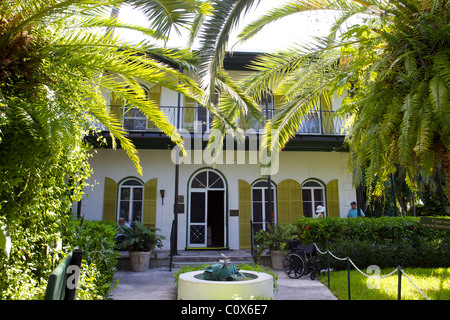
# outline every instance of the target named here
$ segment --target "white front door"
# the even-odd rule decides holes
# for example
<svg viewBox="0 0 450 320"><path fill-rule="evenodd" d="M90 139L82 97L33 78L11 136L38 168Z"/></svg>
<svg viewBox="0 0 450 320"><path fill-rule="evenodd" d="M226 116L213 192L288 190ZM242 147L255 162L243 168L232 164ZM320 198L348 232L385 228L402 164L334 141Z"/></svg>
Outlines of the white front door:
<svg viewBox="0 0 450 320"><path fill-rule="evenodd" d="M192 178L190 185L189 200L188 233L188 247L224 247L226 242L226 197L224 180L215 172L211 170L202 171Z"/></svg>

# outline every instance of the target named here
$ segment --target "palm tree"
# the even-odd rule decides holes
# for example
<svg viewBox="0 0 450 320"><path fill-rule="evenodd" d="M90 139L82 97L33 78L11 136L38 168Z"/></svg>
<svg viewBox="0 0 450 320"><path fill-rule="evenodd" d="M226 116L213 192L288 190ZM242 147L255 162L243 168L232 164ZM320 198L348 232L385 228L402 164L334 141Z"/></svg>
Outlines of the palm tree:
<svg viewBox="0 0 450 320"><path fill-rule="evenodd" d="M113 148L117 139L134 163L138 171L141 172L137 151L126 135L118 118L108 110L105 95L112 95L124 100L124 105L130 104L138 108L158 127L176 143L181 143L181 138L174 127L156 103L145 98L142 84L158 84L200 101L201 92L194 82L175 69L162 62L161 58L182 65L187 64L186 51L160 48L148 41L143 41L137 45L131 45L119 40L112 32L104 32L113 28L124 28L133 29L155 38L162 38L170 24L168 23L155 30L121 23L109 15L111 9L123 2L122 0L100 0L96 1L60 0L43 1L7 0L0 3L0 47L1 81L0 96L7 111L12 101L12 96L29 102L43 97L47 104L51 104L54 108L44 107L35 115L41 117L40 123L51 123L61 125L66 121L65 127L88 130L94 120L107 127L113 138ZM62 140L71 138L73 132L55 128L60 134L52 136ZM62 103L69 90L77 98L69 103ZM164 9L155 7L155 15ZM59 114L50 114L56 107ZM81 121L80 114L84 115L85 121ZM32 109L36 104L28 104ZM25 114L31 110L22 110ZM39 120L33 117L28 120Z"/></svg>
<svg viewBox="0 0 450 320"><path fill-rule="evenodd" d="M411 185L418 170L430 176L440 162L446 175L446 185L450 186L450 161L448 156L449 138L449 95L450 83L449 32L450 6L447 0L422 1L416 0L313 1L296 0L269 12L245 28L239 38L244 41L272 22L289 15L312 10L334 10L339 14L328 36L319 38L308 44L293 44L290 49L261 56L253 63L253 67L259 73L244 82L245 94L256 100L268 90L284 96L284 102L277 115L266 124L266 132L276 132L266 136L265 146L274 152L282 148L298 129L301 121L321 96L330 99L335 92L341 93L345 90L349 94L339 112L340 116L349 114L346 140L350 147L354 185L360 185L363 169L369 191L379 195L385 182L398 164L408 169L408 181ZM214 1L214 16L205 26L203 51L205 55L204 71L202 71L204 88L211 88L216 80L215 73L220 67L228 33L235 23L255 1ZM359 19L357 24L349 22L354 17ZM371 186L377 180L376 187Z"/></svg>

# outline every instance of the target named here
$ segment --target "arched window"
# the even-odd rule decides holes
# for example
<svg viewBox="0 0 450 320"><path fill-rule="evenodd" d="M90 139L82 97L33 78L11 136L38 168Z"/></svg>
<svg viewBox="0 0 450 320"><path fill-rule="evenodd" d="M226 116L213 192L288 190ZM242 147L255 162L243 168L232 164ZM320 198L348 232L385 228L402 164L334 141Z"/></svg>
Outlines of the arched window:
<svg viewBox="0 0 450 320"><path fill-rule="evenodd" d="M142 183L138 180L133 178L129 178L122 182L119 186L119 206L118 218L124 217L125 222L129 222L138 221L142 222L143 202L143 191L144 187Z"/></svg>
<svg viewBox="0 0 450 320"><path fill-rule="evenodd" d="M254 226L254 231L257 232L262 229L265 231L270 220L274 223L276 223L276 187L272 182L271 187L271 193L269 193L268 182L263 180L256 183L252 186L252 219ZM270 209L270 198L272 203L272 212ZM268 196L271 195L271 198Z"/></svg>
<svg viewBox="0 0 450 320"><path fill-rule="evenodd" d="M309 180L302 185L303 209L303 215L306 217L313 217L316 209L318 205L325 206L324 188L321 183L315 180ZM325 210L324 216L327 214Z"/></svg>

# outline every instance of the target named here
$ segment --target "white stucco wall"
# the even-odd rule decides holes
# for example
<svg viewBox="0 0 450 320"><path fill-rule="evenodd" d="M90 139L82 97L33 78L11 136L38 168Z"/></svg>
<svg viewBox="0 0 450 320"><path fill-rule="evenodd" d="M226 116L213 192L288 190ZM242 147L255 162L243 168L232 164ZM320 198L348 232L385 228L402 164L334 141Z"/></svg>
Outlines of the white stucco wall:
<svg viewBox="0 0 450 320"><path fill-rule="evenodd" d="M118 182L127 177L135 177L141 179L144 183L153 178L158 178L157 209L156 227L161 229L163 234L167 239L164 244L165 248L169 248L170 231L173 218L173 208L175 189L175 166L172 161L171 150L139 150L139 155L144 174L139 177L133 164L123 150L96 149L90 162L94 172L93 176L88 180L89 186L85 188L86 197L82 201L81 213L86 219L97 220L102 220L104 188L105 177L111 178ZM355 199L355 192L351 184L351 176L348 172L347 166L348 154L337 152L305 152L287 151L280 154L279 167L278 173L272 175L272 181L277 184L286 179L293 179L301 183L310 178L315 178L327 183L334 179L338 179L339 185L340 216L344 217L350 207L349 203ZM229 210L238 210L238 180L243 179L250 183L260 178L258 164L234 164L234 161L228 161L232 164L217 164L216 168L225 178L228 185L228 209L226 213L228 217L229 247L233 249L239 249L239 217L229 217ZM188 198L188 182L193 173L199 169L210 167L204 163L196 164L189 164L181 163L179 167L179 194L185 196L185 204ZM178 236L178 248L184 248L186 244L186 218L188 209L186 205L185 213L178 216L179 231ZM161 189L165 190L164 204L159 193Z"/></svg>

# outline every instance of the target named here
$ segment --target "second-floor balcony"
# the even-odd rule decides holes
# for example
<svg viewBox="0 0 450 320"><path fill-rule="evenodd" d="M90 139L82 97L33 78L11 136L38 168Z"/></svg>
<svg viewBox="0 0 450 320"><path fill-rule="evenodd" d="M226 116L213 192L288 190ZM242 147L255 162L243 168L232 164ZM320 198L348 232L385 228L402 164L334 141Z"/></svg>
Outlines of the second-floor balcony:
<svg viewBox="0 0 450 320"><path fill-rule="evenodd" d="M208 133L212 125L212 118L209 112L206 108L185 106L161 106L160 109L166 114L168 121L181 130L185 132L196 133ZM315 110L308 114L306 118L300 123L297 135L309 135L340 136L344 136L343 125L345 120L336 116L334 111ZM121 119L123 127L126 131L133 132L161 132L138 108L121 108L113 105L110 110ZM239 125L245 132L262 132L263 128L263 124L256 122L255 120L249 119L248 121L240 120ZM271 118L276 109L269 109L262 112L266 118ZM101 130L105 128L98 128Z"/></svg>

